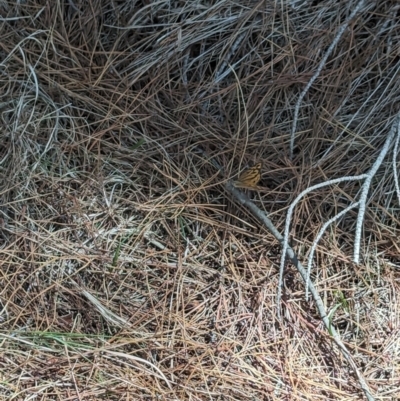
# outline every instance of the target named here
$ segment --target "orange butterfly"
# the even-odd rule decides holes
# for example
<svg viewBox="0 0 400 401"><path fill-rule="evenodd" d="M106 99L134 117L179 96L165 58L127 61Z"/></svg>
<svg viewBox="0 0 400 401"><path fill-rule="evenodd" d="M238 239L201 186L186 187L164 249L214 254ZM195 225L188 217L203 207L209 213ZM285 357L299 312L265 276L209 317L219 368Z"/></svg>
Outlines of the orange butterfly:
<svg viewBox="0 0 400 401"><path fill-rule="evenodd" d="M236 181L234 181L234 185L235 187L246 188L256 188L258 183L261 179L261 175L262 163L260 162L251 167L250 167L246 169L241 173Z"/></svg>

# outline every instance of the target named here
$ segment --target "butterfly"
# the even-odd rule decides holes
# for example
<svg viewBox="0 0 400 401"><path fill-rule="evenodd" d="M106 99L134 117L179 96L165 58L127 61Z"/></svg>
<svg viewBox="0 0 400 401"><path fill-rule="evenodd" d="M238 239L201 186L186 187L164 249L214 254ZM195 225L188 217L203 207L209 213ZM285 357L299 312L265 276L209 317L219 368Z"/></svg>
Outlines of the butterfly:
<svg viewBox="0 0 400 401"><path fill-rule="evenodd" d="M239 175L238 179L234 182L234 186L236 187L247 188L256 188L257 185L261 178L261 174L262 164L260 161L259 163L257 163L253 166L246 169Z"/></svg>

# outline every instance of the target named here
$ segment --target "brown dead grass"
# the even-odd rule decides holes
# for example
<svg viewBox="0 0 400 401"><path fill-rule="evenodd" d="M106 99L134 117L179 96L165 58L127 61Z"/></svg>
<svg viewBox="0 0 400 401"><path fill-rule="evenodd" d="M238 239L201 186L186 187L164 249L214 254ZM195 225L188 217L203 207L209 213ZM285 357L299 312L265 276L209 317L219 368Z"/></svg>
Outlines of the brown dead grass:
<svg viewBox="0 0 400 401"><path fill-rule="evenodd" d="M304 285L290 264L285 272L284 321L277 320L275 299L278 279L279 243L232 198L221 185L248 164L263 161L263 190L251 193L255 203L267 212L282 232L287 206L306 187L329 179L368 172L377 156L399 107L399 11L396 2L368 2L347 30L302 104L294 159L289 161L289 138L296 99L314 73L324 52L355 3L322 1L290 7L289 2L256 1L170 1L148 2L87 0L61 1L0 1L1 116L0 149L0 281L1 309L0 394L9 400L355 400L363 396L356 379L323 327L313 304L304 301ZM365 220L362 250L365 261L356 267L351 262L357 210L352 211L326 233L319 246L312 277L336 325L377 400L397 400L400 384L399 217L390 154L374 179ZM292 244L303 261L320 226L359 195L360 183L350 182L316 191L305 198L294 214ZM218 173L210 159L225 167L224 176Z"/></svg>

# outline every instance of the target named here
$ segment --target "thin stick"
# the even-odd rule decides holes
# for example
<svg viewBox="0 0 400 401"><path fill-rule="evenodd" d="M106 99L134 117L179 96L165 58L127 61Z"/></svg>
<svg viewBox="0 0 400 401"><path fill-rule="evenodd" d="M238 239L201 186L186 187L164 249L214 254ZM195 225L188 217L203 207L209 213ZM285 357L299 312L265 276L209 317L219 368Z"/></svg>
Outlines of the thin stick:
<svg viewBox="0 0 400 401"><path fill-rule="evenodd" d="M356 14L364 4L365 0L360 0L352 12L349 17L341 27L332 42L324 56L321 61L315 73L310 80L304 89L301 93L296 103L295 108L293 123L290 141L290 158L293 159L294 143L297 126L298 117L301 103L304 97L314 82L318 77L322 70L328 58L337 44L350 22Z"/></svg>
<svg viewBox="0 0 400 401"><path fill-rule="evenodd" d="M399 184L397 166L396 168L397 161L396 163L398 153L398 149L400 137L400 130L398 130L394 146L392 163L394 176L395 187L398 200L400 206L400 189Z"/></svg>

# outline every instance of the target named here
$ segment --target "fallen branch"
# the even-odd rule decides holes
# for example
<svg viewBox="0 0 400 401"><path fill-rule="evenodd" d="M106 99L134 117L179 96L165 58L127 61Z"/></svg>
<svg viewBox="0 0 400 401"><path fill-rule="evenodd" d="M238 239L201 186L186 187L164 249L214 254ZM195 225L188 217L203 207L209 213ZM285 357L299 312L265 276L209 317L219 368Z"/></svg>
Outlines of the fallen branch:
<svg viewBox="0 0 400 401"><path fill-rule="evenodd" d="M323 302L312 282L309 282L309 290L316 304L318 311L325 326L332 335L334 341L338 346L340 351L356 374L361 387L368 401L373 401L374 399L365 380L359 370L350 353L341 340L339 335L329 319L325 310ZM264 212L257 207L246 195L234 187L231 181L227 181L226 188L241 204L248 208L253 215L269 230L280 243L283 248L284 238ZM307 281L307 274L306 270L299 261L293 249L287 245L285 253L295 266L306 284Z"/></svg>

